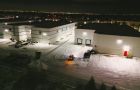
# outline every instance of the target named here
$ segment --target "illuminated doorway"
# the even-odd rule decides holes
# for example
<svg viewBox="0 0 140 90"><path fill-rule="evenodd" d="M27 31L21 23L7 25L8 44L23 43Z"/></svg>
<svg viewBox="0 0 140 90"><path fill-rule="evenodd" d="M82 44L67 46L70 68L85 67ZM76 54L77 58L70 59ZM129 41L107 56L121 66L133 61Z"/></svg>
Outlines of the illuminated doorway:
<svg viewBox="0 0 140 90"><path fill-rule="evenodd" d="M91 40L90 39L86 39L85 42L86 45L91 45Z"/></svg>
<svg viewBox="0 0 140 90"><path fill-rule="evenodd" d="M80 44L82 44L83 40L84 39L78 38L77 37L77 42L78 46Z"/></svg>

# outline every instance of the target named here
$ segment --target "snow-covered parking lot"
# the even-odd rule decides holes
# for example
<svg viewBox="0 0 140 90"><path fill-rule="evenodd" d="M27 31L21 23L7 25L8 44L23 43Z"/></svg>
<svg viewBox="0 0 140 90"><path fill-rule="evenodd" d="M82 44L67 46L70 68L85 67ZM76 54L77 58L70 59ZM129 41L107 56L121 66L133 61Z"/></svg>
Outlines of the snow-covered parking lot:
<svg viewBox="0 0 140 90"><path fill-rule="evenodd" d="M90 61L76 60L74 65L62 66L62 64L56 62L60 62L56 60L54 61L58 64L61 66L57 65L56 68L52 67L57 73L58 71L67 75L70 75L75 77L84 79L89 80L89 79L92 75L97 83L101 83L103 82L110 86L114 86L112 85L118 86L116 87L120 89L118 90L140 90L140 59L135 57L133 59L129 59L121 56L113 55L114 56L107 55L97 54L95 55L91 55L91 56L89 60Z"/></svg>
<svg viewBox="0 0 140 90"><path fill-rule="evenodd" d="M88 50L91 50L92 48L87 46L79 45L74 45L71 43L67 42L63 44L59 47L59 45L52 45L40 44L40 43L32 45L24 46L26 47L16 49L16 48L10 46L12 43L4 41L0 41L0 44L1 52L0 56L2 56L10 52L11 50L11 52L15 51L16 52L29 53L33 55L36 54L33 52L38 51L42 52L41 60L49 60L54 63L53 64L49 64L47 61L45 64L48 64L49 69L52 70L69 75L88 80L92 76L95 78L96 82L102 83L103 82L109 85L114 85L120 88L122 89L120 90L140 90L140 58L136 57L130 58L126 58L122 56L112 55L99 54L95 54L91 55L88 61L81 59L77 59L75 60L75 64L70 66L71 67L67 66L64 65L64 60L65 62L66 58L65 56L70 56L68 55L72 54L77 58L83 58L83 54Z"/></svg>

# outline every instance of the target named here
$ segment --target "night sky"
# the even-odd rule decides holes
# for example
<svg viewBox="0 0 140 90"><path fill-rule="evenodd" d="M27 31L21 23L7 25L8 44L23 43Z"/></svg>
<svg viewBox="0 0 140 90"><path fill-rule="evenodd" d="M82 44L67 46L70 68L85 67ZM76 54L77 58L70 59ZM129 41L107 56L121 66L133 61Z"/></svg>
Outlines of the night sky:
<svg viewBox="0 0 140 90"><path fill-rule="evenodd" d="M138 2L140 0L0 0L0 9L8 9L13 10L11 9L18 10L38 10L47 11L51 11L58 12L56 11L66 12L64 11L69 12L97 12L104 11L102 12L109 11L114 11L118 12L122 11L123 13L123 11L136 12L140 12L140 6Z"/></svg>

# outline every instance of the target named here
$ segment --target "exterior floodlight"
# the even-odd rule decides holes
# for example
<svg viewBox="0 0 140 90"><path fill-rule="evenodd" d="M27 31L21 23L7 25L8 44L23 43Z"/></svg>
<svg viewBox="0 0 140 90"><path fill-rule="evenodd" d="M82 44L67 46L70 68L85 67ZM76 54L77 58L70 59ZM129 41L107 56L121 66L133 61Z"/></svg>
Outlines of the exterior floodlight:
<svg viewBox="0 0 140 90"><path fill-rule="evenodd" d="M124 45L123 48L124 51L129 51L130 49L131 48L127 45Z"/></svg>
<svg viewBox="0 0 140 90"><path fill-rule="evenodd" d="M87 34L87 32L83 32L83 35L86 36Z"/></svg>
<svg viewBox="0 0 140 90"><path fill-rule="evenodd" d="M43 36L46 36L48 34L46 33L42 33Z"/></svg>
<svg viewBox="0 0 140 90"><path fill-rule="evenodd" d="M7 29L3 30L6 32L9 32L9 30Z"/></svg>
<svg viewBox="0 0 140 90"><path fill-rule="evenodd" d="M119 39L115 42L118 44L122 44L123 41Z"/></svg>

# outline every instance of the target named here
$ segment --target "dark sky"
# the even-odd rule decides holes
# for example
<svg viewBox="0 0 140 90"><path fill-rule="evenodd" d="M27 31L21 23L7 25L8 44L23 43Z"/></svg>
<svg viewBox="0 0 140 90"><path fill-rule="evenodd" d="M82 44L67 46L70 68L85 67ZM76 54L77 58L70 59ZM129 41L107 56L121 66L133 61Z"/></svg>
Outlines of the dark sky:
<svg viewBox="0 0 140 90"><path fill-rule="evenodd" d="M65 12L63 11L70 12L93 12L108 11L106 10L110 11L114 11L115 10L116 12L125 11L135 12L140 11L140 7L138 1L140 0L0 0L0 9L8 9L13 10L11 9L18 10L35 10L50 11L54 11L54 12L58 11Z"/></svg>

